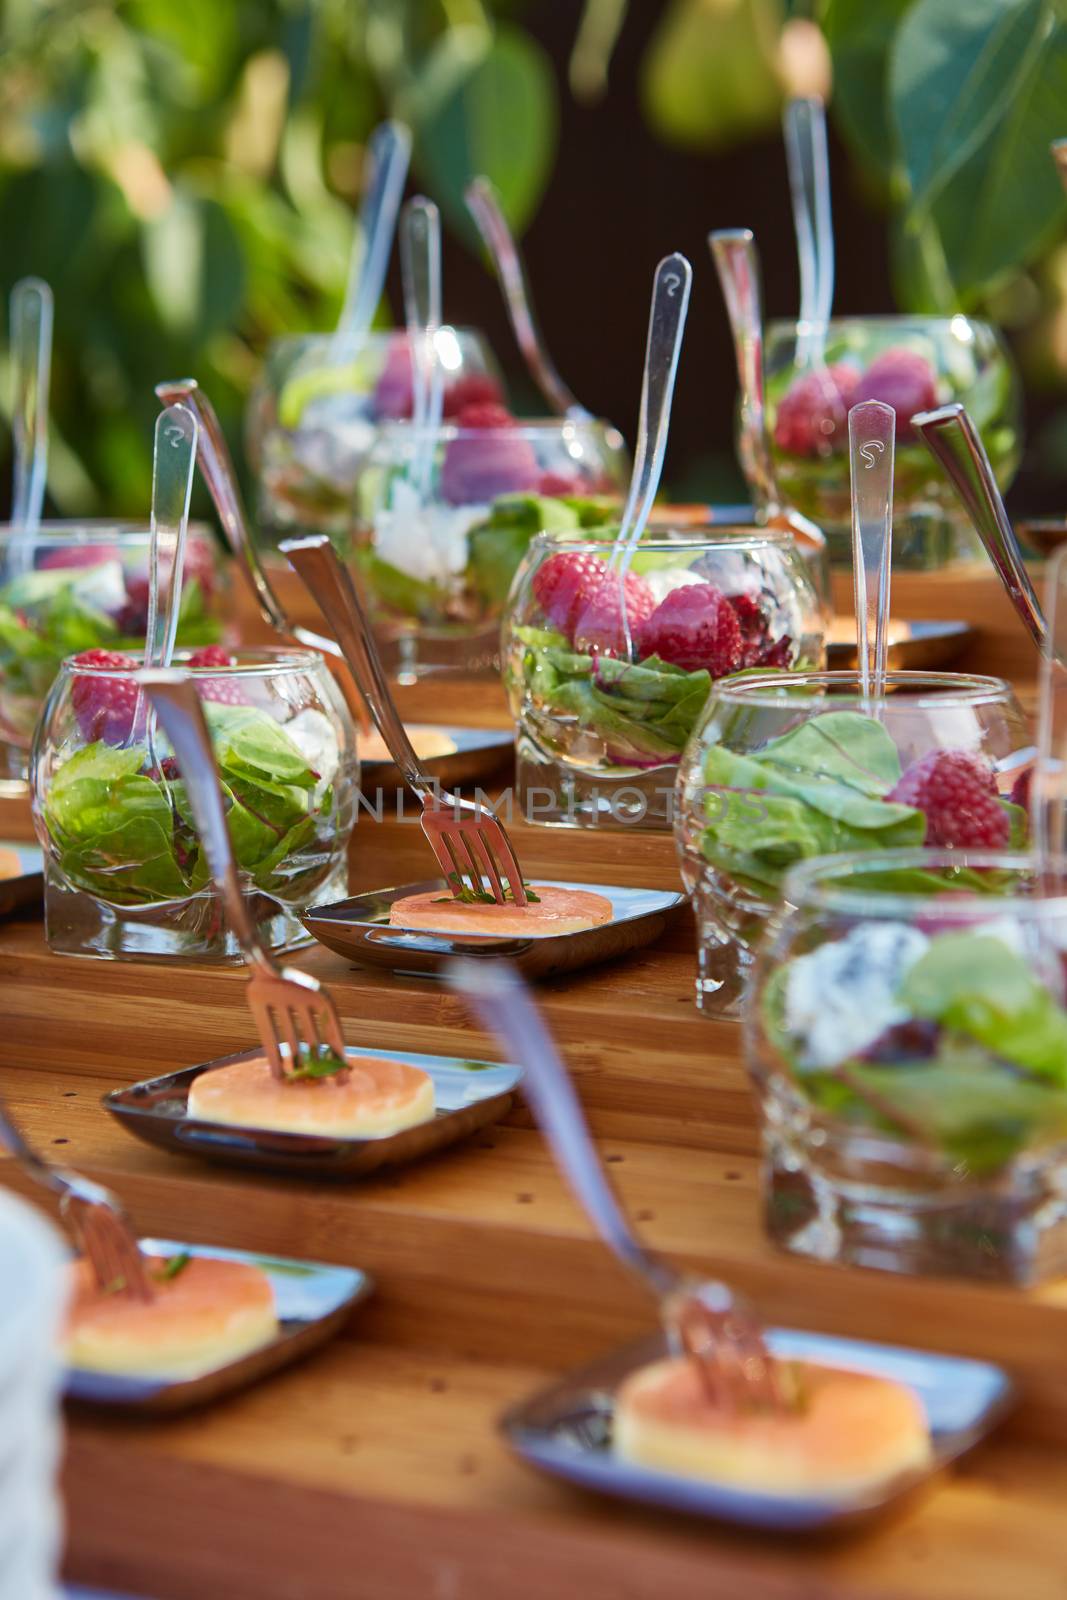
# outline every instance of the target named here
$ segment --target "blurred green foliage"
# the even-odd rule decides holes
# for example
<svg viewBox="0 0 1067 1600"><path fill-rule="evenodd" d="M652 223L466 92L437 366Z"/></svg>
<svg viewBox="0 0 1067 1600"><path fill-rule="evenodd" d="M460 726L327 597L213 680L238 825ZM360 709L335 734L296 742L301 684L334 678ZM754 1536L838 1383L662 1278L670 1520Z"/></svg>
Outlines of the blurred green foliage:
<svg viewBox="0 0 1067 1600"><path fill-rule="evenodd" d="M475 171L494 178L513 223L521 228L537 206L554 159L557 111L552 70L541 49L511 18L512 6L470 0L6 0L0 63L0 291L31 271L49 280L56 296L49 501L63 513L145 514L149 500L153 386L161 377L195 374L210 393L232 438L239 438L241 409L262 349L273 334L332 324L343 297L365 136L385 113L409 122L415 134L414 169L455 225L467 228L461 188ZM9 374L0 370L0 406L10 406Z"/></svg>
<svg viewBox="0 0 1067 1600"><path fill-rule="evenodd" d="M538 1L457 0L3 0L0 50L0 293L27 272L47 277L57 295L49 501L58 511L143 514L149 498L153 384L162 377L195 374L212 396L233 442L262 350L274 334L331 325L342 300L367 133L384 114L407 120L415 133L414 172L453 226L474 242L461 191L476 171L492 177L518 230L534 215L556 157L559 87L551 64L530 31ZM642 108L652 130L667 143L712 150L775 129L785 93L827 89L833 64L832 114L867 183L889 210L896 295L903 309L983 308L1061 323L1039 348L1067 348L1066 276L1054 252L1067 208L1046 147L1067 129L1067 0L666 0L658 7L639 77ZM637 0L574 0L570 90L590 102L607 89L613 50ZM10 379L0 360L0 412L10 405Z"/></svg>

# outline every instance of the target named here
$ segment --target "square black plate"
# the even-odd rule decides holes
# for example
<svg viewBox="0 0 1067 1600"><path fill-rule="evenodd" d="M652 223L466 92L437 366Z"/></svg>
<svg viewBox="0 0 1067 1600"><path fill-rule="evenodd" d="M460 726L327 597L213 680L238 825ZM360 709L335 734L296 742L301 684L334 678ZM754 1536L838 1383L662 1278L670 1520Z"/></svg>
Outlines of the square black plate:
<svg viewBox="0 0 1067 1600"><path fill-rule="evenodd" d="M252 1252L143 1237L141 1248L154 1255L168 1256L182 1253L230 1260L261 1268L268 1275L274 1291L279 1324L278 1335L266 1345L235 1360L186 1377L164 1378L104 1373L69 1367L65 1381L65 1396L72 1401L149 1414L175 1412L204 1404L261 1379L309 1353L340 1329L352 1308L370 1294L374 1284L367 1274L357 1269L262 1255Z"/></svg>
<svg viewBox="0 0 1067 1600"><path fill-rule="evenodd" d="M435 1082L436 1114L431 1120L387 1137L358 1139L256 1129L189 1118L187 1111L189 1086L201 1073L263 1054L261 1050L250 1050L108 1092L101 1103L136 1136L173 1153L200 1156L213 1161L281 1174L342 1180L361 1177L384 1166L406 1163L437 1151L503 1117L522 1075L517 1067L408 1052L350 1048L352 1057L375 1056L406 1061L426 1071Z"/></svg>
<svg viewBox="0 0 1067 1600"><path fill-rule="evenodd" d="M19 857L22 871L19 876L0 879L0 917L35 905L43 910L43 857L39 847L11 841L0 841L0 848L15 850Z"/></svg>
<svg viewBox="0 0 1067 1600"><path fill-rule="evenodd" d="M370 892L328 905L316 906L303 913L302 921L316 939L357 963L386 967L400 974L439 976L444 962L461 955L509 959L528 977L545 977L616 958L651 942L662 932L670 916L684 904L686 896L676 892L537 878L548 886L585 890L603 895L611 901L613 912L610 922L577 932L526 938L460 935L404 929L388 923L391 903L406 896L436 891L444 895L450 891L444 879L436 878L412 884Z"/></svg>
<svg viewBox="0 0 1067 1600"><path fill-rule="evenodd" d="M1006 1411L1012 1399L1012 1384L1002 1368L980 1361L776 1327L766 1333L774 1354L875 1373L911 1385L923 1404L931 1430L933 1458L930 1468L906 1474L849 1498L820 1495L797 1497L764 1494L632 1464L615 1457L611 1447L614 1393L629 1372L668 1353L663 1333L612 1353L543 1390L504 1414L499 1427L513 1448L534 1466L585 1488L671 1510L779 1532L813 1531L866 1518L880 1511L978 1443Z"/></svg>

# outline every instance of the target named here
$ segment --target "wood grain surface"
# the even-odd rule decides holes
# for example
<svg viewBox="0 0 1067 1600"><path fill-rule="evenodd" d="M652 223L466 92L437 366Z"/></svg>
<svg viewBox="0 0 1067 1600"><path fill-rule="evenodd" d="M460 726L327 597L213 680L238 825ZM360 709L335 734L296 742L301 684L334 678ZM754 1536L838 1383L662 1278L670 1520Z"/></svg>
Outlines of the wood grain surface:
<svg viewBox="0 0 1067 1600"><path fill-rule="evenodd" d="M65 1471L71 1579L162 1600L541 1600L656 1600L668 1596L736 1600L1065 1600L1067 1556L1062 1507L1067 1488L1067 1282L1026 1292L817 1266L776 1253L761 1234L757 1128L735 1024L706 1021L693 1009L693 924L686 911L658 944L614 964L543 985L540 995L623 1195L651 1242L680 1261L738 1284L768 1319L999 1359L1018 1377L1023 1401L1008 1425L963 1467L884 1524L844 1540L774 1541L609 1503L540 1477L512 1458L494 1431L499 1412L547 1379L650 1327L651 1305L592 1237L520 1103L503 1124L424 1164L345 1186L251 1175L158 1151L131 1138L99 1105L107 1088L236 1050L255 1041L238 970L53 958L32 915L0 924L0 1073L4 1094L41 1148L113 1186L144 1231L359 1265L374 1273L379 1290L332 1345L297 1368L205 1412L150 1425L73 1412ZM394 979L313 946L296 963L330 983L352 1043L494 1057L499 1053L436 981ZM897 615L968 618L981 629L968 666L1013 675L1031 700L1034 653L993 577L898 578ZM526 873L649 886L677 885L672 841L652 834L516 829ZM395 819L357 828L352 851L353 887L375 888L426 876L427 851L417 828ZM506 726L506 709L496 684L451 685L403 692L408 716ZM31 834L25 802L0 802L0 839ZM29 1192L7 1160L0 1176Z"/></svg>

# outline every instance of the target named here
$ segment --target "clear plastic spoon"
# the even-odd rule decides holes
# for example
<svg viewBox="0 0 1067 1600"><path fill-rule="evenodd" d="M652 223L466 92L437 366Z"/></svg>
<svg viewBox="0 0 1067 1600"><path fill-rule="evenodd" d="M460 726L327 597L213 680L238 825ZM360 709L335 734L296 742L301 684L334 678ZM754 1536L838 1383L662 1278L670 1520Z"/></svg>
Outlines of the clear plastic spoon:
<svg viewBox="0 0 1067 1600"><path fill-rule="evenodd" d="M144 656L144 669L168 668L173 658L180 612L190 500L196 460L198 429L194 414L184 405L173 405L160 412L155 425L149 569L149 603ZM137 743L143 737L149 745L149 766L157 766L153 746L153 717L146 712L142 691L138 690L138 701L132 740Z"/></svg>
<svg viewBox="0 0 1067 1600"><path fill-rule="evenodd" d="M876 701L884 696L887 663L891 562L894 458L896 415L894 408L872 399L852 407L848 413L855 607L857 632L857 652L863 698Z"/></svg>
<svg viewBox="0 0 1067 1600"><path fill-rule="evenodd" d="M1031 832L1043 894L1062 894L1064 886L1064 864L1067 857L1067 661L1067 545L1054 555L1048 565L1045 593L1046 635L1043 648L1038 717L1038 753L1031 780L1030 809Z"/></svg>
<svg viewBox="0 0 1067 1600"><path fill-rule="evenodd" d="M21 574L32 568L34 547L42 509L47 477L49 395L53 321L53 295L47 282L31 276L16 283L10 296L10 340L14 379L14 476L11 521L13 530L9 553L11 575Z"/></svg>
<svg viewBox="0 0 1067 1600"><path fill-rule="evenodd" d="M405 205L401 218L400 239L406 322L412 361L413 397L412 415L414 439L412 479L422 501L428 497L434 438L440 423L443 400L443 376L436 355L436 337L441 323L441 238L439 210L435 204L423 196L416 196Z"/></svg>
<svg viewBox="0 0 1067 1600"><path fill-rule="evenodd" d="M659 262L654 277L634 463L627 499L611 556L610 569L624 578L648 521L660 483L670 423L671 407L692 282L692 269L688 259L676 251ZM621 610L625 654L631 654L632 642L626 607L625 582L621 584Z"/></svg>
<svg viewBox="0 0 1067 1600"><path fill-rule="evenodd" d="M580 403L561 377L549 353L537 322L521 253L507 222L496 190L488 178L479 175L465 189L465 200L492 261L503 292L515 336L531 376L553 414L575 421L592 422L592 414Z"/></svg>
<svg viewBox="0 0 1067 1600"><path fill-rule="evenodd" d="M828 324L832 306L834 283L834 247L825 109L819 96L796 98L787 103L783 117L786 148L798 249L801 289L797 360L801 367L823 364Z"/></svg>
<svg viewBox="0 0 1067 1600"><path fill-rule="evenodd" d="M410 160L412 138L410 130L400 122L389 119L375 128L368 141L370 175L358 215L345 299L337 328L337 341L347 347L360 342L371 326L383 292L401 198Z"/></svg>

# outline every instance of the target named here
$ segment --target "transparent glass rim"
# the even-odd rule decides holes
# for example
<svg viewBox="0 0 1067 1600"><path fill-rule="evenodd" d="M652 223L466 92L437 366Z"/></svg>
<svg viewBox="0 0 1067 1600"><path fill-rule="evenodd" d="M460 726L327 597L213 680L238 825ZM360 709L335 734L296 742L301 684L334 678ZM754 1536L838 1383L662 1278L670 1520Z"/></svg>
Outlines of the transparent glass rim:
<svg viewBox="0 0 1067 1600"><path fill-rule="evenodd" d="M235 665L190 667L188 658L193 651L176 649L172 663L174 667L187 672L194 679L273 677L313 672L323 667L322 657L315 651L283 647L260 646L256 647L239 647L234 653L237 658ZM129 679L129 670L77 662L69 656L63 662L60 671L70 677ZM139 651L116 651L138 669L143 665L143 652Z"/></svg>
<svg viewBox="0 0 1067 1600"><path fill-rule="evenodd" d="M1021 873L1035 883L1039 870L1034 856L1025 852L917 847L867 852L860 851L806 860L790 868L783 879L782 896L785 910L814 910L861 918L867 915L894 916L906 922L927 914L948 921L992 920L1004 914L1033 920L1067 920L1067 893L1049 896L1013 894L946 893L944 887L926 894L876 889L866 885L850 887L847 881L852 874L916 868L937 870L963 867ZM1052 863L1061 876L1067 877L1067 857Z"/></svg>
<svg viewBox="0 0 1067 1600"><path fill-rule="evenodd" d="M681 551L756 549L763 547L792 551L796 548L791 536L777 529L713 527L693 529L682 525L670 537L662 527L654 537L643 536L637 549L642 552L677 554ZM613 537L576 538L563 528L538 532L531 542L531 548L538 545L543 549L555 546L574 552L609 555L616 549Z"/></svg>
<svg viewBox="0 0 1067 1600"><path fill-rule="evenodd" d="M949 329L954 322L963 321L970 327L996 335L998 331L990 321L963 313L944 315L928 315L920 313L880 313L872 315L847 315L830 318L826 326L830 332L850 327L863 326L879 329ZM767 325L767 336L794 332L808 325L799 319L771 319Z"/></svg>
<svg viewBox="0 0 1067 1600"><path fill-rule="evenodd" d="M339 353L347 346L354 347L357 341L354 335L340 335L336 329L331 331L315 330L279 335L268 341L268 351L277 352L290 348L322 346L325 350L335 347ZM406 330L401 327L389 328L371 328L358 338L358 347L387 350L391 341L407 338ZM470 326L447 324L458 340L489 348L488 339L480 329Z"/></svg>
<svg viewBox="0 0 1067 1600"><path fill-rule="evenodd" d="M68 547L72 545L90 545L100 542L119 545L147 543L152 535L148 520L122 519L69 518L45 520L39 524L33 535L33 546ZM211 526L204 521L189 521L189 531L217 546ZM0 523L0 548L11 540L16 530L11 523Z"/></svg>
<svg viewBox="0 0 1067 1600"><path fill-rule="evenodd" d="M903 690L874 701L862 694L858 671L853 668L753 676L737 674L713 682L709 700L733 705L790 706L801 708L831 704L835 706L882 704L912 709L941 708L950 699L959 704L1014 703L1015 693L1008 681L988 675L896 669L886 673L886 683ZM853 692L829 697L818 690L853 685Z"/></svg>
<svg viewBox="0 0 1067 1600"><path fill-rule="evenodd" d="M511 425L485 428L462 427L452 422L443 422L437 427L416 426L411 420L393 418L376 423L381 442L392 441L406 445L423 440L450 443L457 441L505 441L518 439L530 441L592 439L604 444L617 431L604 419L518 418Z"/></svg>

